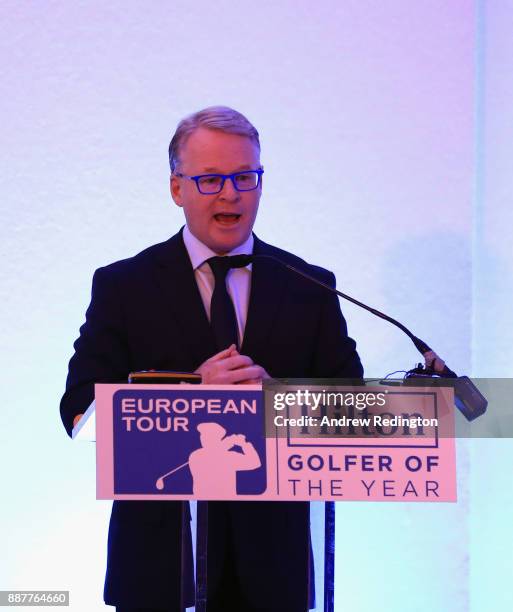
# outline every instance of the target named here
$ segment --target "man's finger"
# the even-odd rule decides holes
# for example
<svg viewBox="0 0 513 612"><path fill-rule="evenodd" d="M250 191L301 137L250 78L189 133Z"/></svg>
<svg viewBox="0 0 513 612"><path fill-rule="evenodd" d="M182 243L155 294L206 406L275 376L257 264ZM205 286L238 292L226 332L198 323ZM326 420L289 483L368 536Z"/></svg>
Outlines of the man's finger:
<svg viewBox="0 0 513 612"><path fill-rule="evenodd" d="M228 370L234 370L246 367L253 366L254 364L251 358L244 355L237 354L224 359L223 366Z"/></svg>
<svg viewBox="0 0 513 612"><path fill-rule="evenodd" d="M261 380L265 371L261 366L253 365L245 367L229 371L228 375L233 383L239 384L243 381L248 380Z"/></svg>
<svg viewBox="0 0 513 612"><path fill-rule="evenodd" d="M233 344L227 348L214 355L207 360L207 362L215 362L230 356L233 352L233 351L237 352L236 346L237 345Z"/></svg>

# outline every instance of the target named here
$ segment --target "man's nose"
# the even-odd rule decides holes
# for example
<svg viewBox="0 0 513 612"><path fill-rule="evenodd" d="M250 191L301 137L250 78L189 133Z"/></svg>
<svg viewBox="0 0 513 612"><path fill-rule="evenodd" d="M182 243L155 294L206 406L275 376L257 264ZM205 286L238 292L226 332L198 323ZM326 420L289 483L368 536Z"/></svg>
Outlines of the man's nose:
<svg viewBox="0 0 513 612"><path fill-rule="evenodd" d="M224 183L223 187L219 195L222 198L228 200L236 200L240 197L240 193L236 190L232 180L229 178L227 178Z"/></svg>

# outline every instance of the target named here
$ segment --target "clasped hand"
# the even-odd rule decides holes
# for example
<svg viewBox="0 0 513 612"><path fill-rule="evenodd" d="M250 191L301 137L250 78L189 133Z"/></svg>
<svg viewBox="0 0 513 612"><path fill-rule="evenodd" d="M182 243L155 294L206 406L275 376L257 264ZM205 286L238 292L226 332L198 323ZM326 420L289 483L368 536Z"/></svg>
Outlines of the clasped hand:
<svg viewBox="0 0 513 612"><path fill-rule="evenodd" d="M241 355L233 343L230 347L212 356L199 366L195 372L202 376L202 382L206 384L260 384L262 380L270 377L263 367L256 365L249 356Z"/></svg>

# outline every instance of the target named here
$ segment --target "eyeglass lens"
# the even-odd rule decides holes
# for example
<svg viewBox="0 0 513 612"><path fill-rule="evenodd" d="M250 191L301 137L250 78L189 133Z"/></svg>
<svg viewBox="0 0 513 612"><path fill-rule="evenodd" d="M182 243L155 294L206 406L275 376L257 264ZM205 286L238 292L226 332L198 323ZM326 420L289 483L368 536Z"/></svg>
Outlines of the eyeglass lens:
<svg viewBox="0 0 513 612"><path fill-rule="evenodd" d="M259 179L259 175L255 170L242 173L238 173L233 176L234 187L239 191L246 191L255 189L258 185ZM203 193L218 193L224 185L225 177L217 175L205 175L198 179L197 183L200 191Z"/></svg>

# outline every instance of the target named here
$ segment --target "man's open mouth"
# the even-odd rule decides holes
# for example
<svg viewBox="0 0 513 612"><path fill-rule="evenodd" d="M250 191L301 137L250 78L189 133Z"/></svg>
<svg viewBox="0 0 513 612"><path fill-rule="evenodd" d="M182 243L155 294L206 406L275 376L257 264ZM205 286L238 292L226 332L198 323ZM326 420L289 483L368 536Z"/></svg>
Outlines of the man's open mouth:
<svg viewBox="0 0 513 612"><path fill-rule="evenodd" d="M240 214L230 213L219 213L214 215L214 219L219 223L225 225L231 225L237 223L237 222L241 216Z"/></svg>

